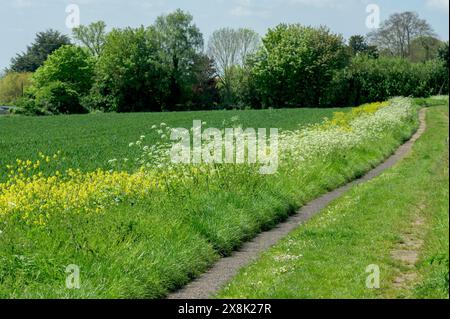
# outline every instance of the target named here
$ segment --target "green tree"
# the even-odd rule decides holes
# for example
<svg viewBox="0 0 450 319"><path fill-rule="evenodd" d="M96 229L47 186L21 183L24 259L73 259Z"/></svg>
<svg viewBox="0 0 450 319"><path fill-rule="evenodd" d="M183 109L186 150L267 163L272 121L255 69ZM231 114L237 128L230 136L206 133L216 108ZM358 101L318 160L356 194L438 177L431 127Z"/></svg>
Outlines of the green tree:
<svg viewBox="0 0 450 319"><path fill-rule="evenodd" d="M242 75L241 70L246 64L248 57L256 53L261 43L259 35L254 30L241 28L241 29L223 28L215 31L209 39L208 48L208 54L215 62L218 73L223 100L225 105L235 105L239 103L239 98L237 93L234 89L239 83Z"/></svg>
<svg viewBox="0 0 450 319"><path fill-rule="evenodd" d="M369 57L376 58L378 57L378 50L376 46L370 45L368 43L365 37L360 35L355 35L350 37L348 45L350 53L352 56L356 56L361 54L365 54L369 56Z"/></svg>
<svg viewBox="0 0 450 319"><path fill-rule="evenodd" d="M411 61L416 62L422 62L437 58L439 49L442 45L442 41L434 37L427 36L423 36L415 39L411 42L411 51L409 57Z"/></svg>
<svg viewBox="0 0 450 319"><path fill-rule="evenodd" d="M193 83L190 82L191 77L189 75L192 70L192 65L199 55L203 50L203 37L198 27L194 24L192 15L179 9L170 14L159 16L156 21L154 27L160 39L160 44L166 60L169 66L169 90L170 94L167 101L167 105L169 109L176 109L182 104L186 102L186 97L190 95Z"/></svg>
<svg viewBox="0 0 450 319"><path fill-rule="evenodd" d="M438 55L439 59L443 61L447 70L448 70L449 66L449 42L447 41L448 42L444 42L438 50Z"/></svg>
<svg viewBox="0 0 450 319"><path fill-rule="evenodd" d="M343 39L340 35L333 34L325 27L316 28L302 26L298 24L282 24L273 29L270 29L263 39L263 48L259 51L253 71L253 77L259 90L263 107L317 107L323 105L323 97L331 84L334 74L348 63L348 57Z"/></svg>
<svg viewBox="0 0 450 319"><path fill-rule="evenodd" d="M82 44L88 48L91 53L95 56L100 56L103 46L105 42L106 32L106 26L105 22L101 21L96 21L98 22L94 22L87 26L81 25L78 27L73 29L73 37Z"/></svg>
<svg viewBox="0 0 450 319"><path fill-rule="evenodd" d="M220 101L220 94L217 88L217 70L216 72L214 61L206 55L198 55L195 60L192 68L193 82L191 103L192 103L191 109L197 109L206 110L216 108Z"/></svg>
<svg viewBox="0 0 450 319"><path fill-rule="evenodd" d="M34 43L28 46L26 52L17 55L11 62L10 71L17 72L34 72L42 65L49 55L62 46L70 44L70 39L65 35L63 35L59 32L51 29L37 34Z"/></svg>
<svg viewBox="0 0 450 319"><path fill-rule="evenodd" d="M31 82L31 73L24 73L8 72L4 77L0 78L0 104L15 104L16 100L23 96L26 88L30 86Z"/></svg>
<svg viewBox="0 0 450 319"><path fill-rule="evenodd" d="M26 95L18 102L19 106L23 108L26 114L35 114L39 115L52 114L61 114L83 113L87 111L81 104L81 99L88 94L93 83L94 65L92 56L85 50L77 46L69 45L65 45L50 54L42 66L38 68L32 77L32 84L26 91Z"/></svg>
<svg viewBox="0 0 450 319"><path fill-rule="evenodd" d="M444 74L444 79L443 83L439 92L439 94L448 94L449 90L449 42L447 41L448 42L443 42L437 52L438 59L442 64L444 68L442 74Z"/></svg>
<svg viewBox="0 0 450 319"><path fill-rule="evenodd" d="M107 111L127 112L148 111L161 111L164 106L168 89L168 67L160 49L158 34L153 27L147 28L141 27L136 29L130 28L122 29L115 29L108 34L101 54L96 65L95 83L90 96L86 102L90 107Z"/></svg>
<svg viewBox="0 0 450 319"><path fill-rule="evenodd" d="M404 12L391 15L387 20L383 22L380 28L368 35L372 43L378 46L381 51L388 55L404 58L410 57L412 48L411 45L413 40L420 37L429 36L433 37L435 34L430 24L425 20L420 18L416 12Z"/></svg>
<svg viewBox="0 0 450 319"><path fill-rule="evenodd" d="M369 46L364 36L358 35L353 35L355 36L351 36L349 40L349 48L352 55L356 55L359 53L365 53Z"/></svg>
<svg viewBox="0 0 450 319"><path fill-rule="evenodd" d="M92 85L94 70L94 65L91 57L86 51L79 47L71 45L66 45L53 52L48 58L44 65L37 70L33 76L33 86L37 89L44 87L53 82L62 82L70 85L72 89L81 95L84 95L88 93Z"/></svg>

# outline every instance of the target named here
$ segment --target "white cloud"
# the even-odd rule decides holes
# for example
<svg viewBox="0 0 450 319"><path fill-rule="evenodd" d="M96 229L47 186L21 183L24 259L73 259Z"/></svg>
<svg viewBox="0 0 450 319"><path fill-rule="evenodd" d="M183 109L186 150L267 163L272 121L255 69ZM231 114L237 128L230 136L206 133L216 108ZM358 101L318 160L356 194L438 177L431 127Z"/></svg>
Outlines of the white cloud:
<svg viewBox="0 0 450 319"><path fill-rule="evenodd" d="M232 10L231 8L230 14L240 17L247 16L254 16L262 18L267 18L271 16L271 12L274 8L278 7L287 0L234 0L236 5Z"/></svg>
<svg viewBox="0 0 450 319"><path fill-rule="evenodd" d="M29 0L15 0L12 2L12 6L17 8L21 8L32 7L37 3L33 3L33 1Z"/></svg>
<svg viewBox="0 0 450 319"><path fill-rule="evenodd" d="M334 8L342 5L342 0L235 0L235 7L229 13L235 16L256 16L266 18L270 16L274 9L280 8L288 6L306 6L318 8L322 8L326 7L330 8Z"/></svg>
<svg viewBox="0 0 450 319"><path fill-rule="evenodd" d="M427 0L427 2L426 2L429 7L435 8L441 10L446 10L447 15L448 14L449 8L449 0Z"/></svg>
<svg viewBox="0 0 450 319"><path fill-rule="evenodd" d="M313 7L319 8L328 7L335 7L341 4L343 2L340 0L290 0L288 1L292 4L296 4Z"/></svg>
<svg viewBox="0 0 450 319"><path fill-rule="evenodd" d="M253 16L258 16L264 18L264 17L268 17L270 14L270 12L266 10L261 10L247 7L238 5L239 6L234 7L230 12L230 14L238 17Z"/></svg>

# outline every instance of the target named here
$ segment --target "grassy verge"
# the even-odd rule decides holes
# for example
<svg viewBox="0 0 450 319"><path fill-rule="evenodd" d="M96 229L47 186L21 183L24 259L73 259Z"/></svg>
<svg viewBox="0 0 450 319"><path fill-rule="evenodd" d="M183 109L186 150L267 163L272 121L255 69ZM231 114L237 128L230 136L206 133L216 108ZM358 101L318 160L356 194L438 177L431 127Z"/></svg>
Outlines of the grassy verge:
<svg viewBox="0 0 450 319"><path fill-rule="evenodd" d="M296 230L252 264L244 268L217 296L221 298L364 298L427 297L448 298L448 251L449 247L448 196L449 191L448 172L448 105L430 107L427 117L429 127L423 136L416 143L412 154L398 165L372 181L355 187L306 224ZM404 270L399 262L392 258L391 253L403 240L402 235L408 232L418 215L425 220L424 243L420 250L420 261L413 269ZM367 275L366 268L374 264L380 267L381 289L366 289ZM406 286L395 287L393 283L402 271L415 272L414 281Z"/></svg>
<svg viewBox="0 0 450 319"><path fill-rule="evenodd" d="M449 298L449 182L448 178L449 174L448 152L442 158L440 163L436 163L435 170L442 174L436 179L436 183L427 185L429 192L429 198L427 214L428 223L425 229L424 246L418 268L421 280L416 285L414 289L409 295L414 298ZM435 123L443 129L448 128L448 108L441 107L438 114L434 114ZM430 144L434 140L438 146L444 145L448 148L448 136L445 142L445 136L440 136L436 134L433 140L430 139Z"/></svg>
<svg viewBox="0 0 450 319"><path fill-rule="evenodd" d="M105 186L100 183L101 188L92 190L98 196L84 202L80 199L59 205L70 197L70 190L86 196L75 187L90 187L86 183L78 184L77 178L70 180L72 187L67 191L67 183L56 183L54 188L47 189L45 181L34 184L36 189L31 190L37 199L29 198L28 194L8 194L6 207L15 212L3 217L0 226L0 298L157 298L182 285L207 268L215 259L227 254L260 231L271 227L307 201L364 173L393 152L418 127L414 112L408 112L405 120L398 121L397 110L404 109L398 106L364 118L376 128L373 122L374 118L385 126L381 131L363 130L365 138L348 150L339 138L345 131L335 129L334 144L329 145L328 140L313 143L325 143L325 154L300 163L296 156L281 166L277 174L268 176L261 175L251 167L234 165L197 175L185 184L176 177L171 179L164 188L149 188L143 197L126 196L109 198L110 194L117 194L113 186L121 185L121 179ZM81 280L80 289L66 289L66 265L79 265ZM84 213L84 206L98 208L104 203L109 206L98 213ZM45 217L45 224L30 223L34 214ZM317 131L330 137L328 131ZM18 200L24 200L24 205L17 205ZM49 210L48 205L53 205L57 208ZM23 187L32 181L25 180ZM65 204L74 205L67 208Z"/></svg>

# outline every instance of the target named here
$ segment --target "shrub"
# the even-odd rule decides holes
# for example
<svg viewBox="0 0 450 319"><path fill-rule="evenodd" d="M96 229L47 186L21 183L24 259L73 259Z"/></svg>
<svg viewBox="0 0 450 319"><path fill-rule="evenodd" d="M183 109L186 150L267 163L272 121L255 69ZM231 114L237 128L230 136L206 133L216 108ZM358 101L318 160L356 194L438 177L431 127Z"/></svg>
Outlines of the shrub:
<svg viewBox="0 0 450 319"><path fill-rule="evenodd" d="M87 113L87 111L80 103L80 95L67 83L58 81L50 83L46 86L34 91L30 90L25 97L21 98L18 104L20 108L15 113L30 115L45 115L68 114L76 114Z"/></svg>
<svg viewBox="0 0 450 319"><path fill-rule="evenodd" d="M69 84L62 82L53 82L37 91L36 96L36 105L42 110L49 113L56 114L73 114L86 113L86 109L80 105L80 98L78 92L72 88Z"/></svg>
<svg viewBox="0 0 450 319"><path fill-rule="evenodd" d="M437 59L419 63L413 63L405 59L397 58L389 58L385 57L377 59L371 59L365 56L357 56L352 61L350 66L338 72L334 77L331 88L327 93L326 104L336 106L345 106L358 105L371 102L385 100L395 96L430 97L428 96L448 93L448 71L445 67L443 62Z"/></svg>
<svg viewBox="0 0 450 319"><path fill-rule="evenodd" d="M17 100L17 106L19 107L10 111L13 114L28 115L32 116L33 115L52 115L50 114L46 114L40 109L36 106L35 100L33 96L29 94L25 94L23 97Z"/></svg>

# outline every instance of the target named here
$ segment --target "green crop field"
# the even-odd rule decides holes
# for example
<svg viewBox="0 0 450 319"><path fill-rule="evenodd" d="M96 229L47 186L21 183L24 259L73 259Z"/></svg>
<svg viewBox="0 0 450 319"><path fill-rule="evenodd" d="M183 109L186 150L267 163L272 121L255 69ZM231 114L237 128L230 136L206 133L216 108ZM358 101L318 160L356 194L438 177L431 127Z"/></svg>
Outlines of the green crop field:
<svg viewBox="0 0 450 319"><path fill-rule="evenodd" d="M390 155L417 127L417 108L411 99L399 98L385 103L374 103L334 114L331 109L123 115L105 114L81 116L34 118L9 117L0 119L2 136L2 174L5 181L0 184L0 218L4 221L0 227L0 298L152 298L163 297L204 271L217 259L230 253L244 242L288 216L305 203L321 194L361 175ZM167 163L156 167L148 147L158 141L151 126L165 127L166 125L188 127L193 119L203 120L210 126L225 127L240 124L244 127L278 127L283 129L279 137L279 166L274 174L262 176L256 164L221 164L175 165ZM137 138L142 161L124 171L118 167L108 167L108 159L131 158L129 143ZM68 289L66 285L67 267L75 264L81 277L80 289ZM164 156L162 149L155 153ZM53 157L52 152L63 152Z"/></svg>
<svg viewBox="0 0 450 319"><path fill-rule="evenodd" d="M156 303L165 314L214 317L222 309L231 316L254 313L278 316L289 308L275 306L278 302L257 303L212 301L193 306L186 299L353 299L449 299L449 172L448 168L449 50L447 23L448 0L420 1L408 6L351 1L338 7L331 0L320 6L310 1L217 1L212 7L202 0L171 3L136 0L104 6L104 1L76 1L62 5L56 1L5 0L6 19L0 19L5 38L0 55L0 300L23 299L167 299L179 302ZM217 21L230 21L230 25L217 26Z"/></svg>
<svg viewBox="0 0 450 319"><path fill-rule="evenodd" d="M221 111L164 113L114 114L100 114L42 117L0 117L0 176L5 177L5 165L13 163L17 159L28 160L37 160L39 151L49 156L60 151L64 158L63 163L59 163L61 168L79 168L85 171L93 170L99 168L108 168L108 160L115 158L125 157L130 155L129 143L135 141L143 134L147 135L147 143L156 142L159 136L151 130L152 126L164 122L172 127L178 127L191 128L194 120L206 121L206 127L226 127L234 119L244 127L265 128L278 128L282 130L290 130L297 129L305 125L321 122L324 117L332 117L334 112L349 110L341 109L281 109L273 110ZM56 169L51 164L49 169Z"/></svg>

